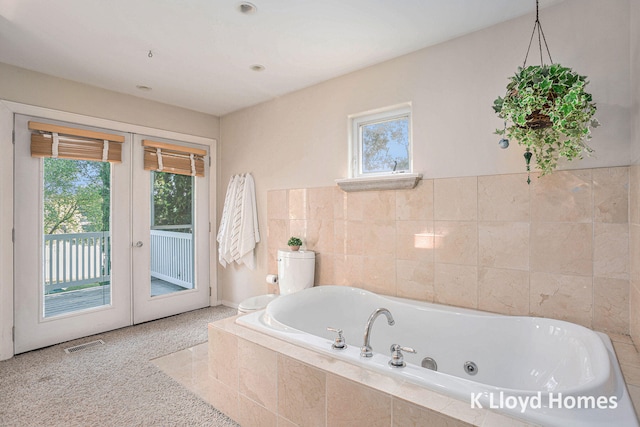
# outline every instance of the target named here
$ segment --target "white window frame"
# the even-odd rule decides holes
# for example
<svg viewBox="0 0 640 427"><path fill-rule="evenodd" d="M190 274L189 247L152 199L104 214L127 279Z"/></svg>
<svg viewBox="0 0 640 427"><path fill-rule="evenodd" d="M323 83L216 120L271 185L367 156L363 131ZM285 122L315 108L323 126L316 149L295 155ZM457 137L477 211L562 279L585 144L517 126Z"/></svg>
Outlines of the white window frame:
<svg viewBox="0 0 640 427"><path fill-rule="evenodd" d="M410 102L396 105L375 110L364 112L349 116L349 174L350 178L358 178L382 176L387 176L402 173L413 173L413 149L412 126L412 107ZM402 118L403 117L408 117L408 152L409 170L390 171L375 173L362 173L362 152L361 127L365 125Z"/></svg>

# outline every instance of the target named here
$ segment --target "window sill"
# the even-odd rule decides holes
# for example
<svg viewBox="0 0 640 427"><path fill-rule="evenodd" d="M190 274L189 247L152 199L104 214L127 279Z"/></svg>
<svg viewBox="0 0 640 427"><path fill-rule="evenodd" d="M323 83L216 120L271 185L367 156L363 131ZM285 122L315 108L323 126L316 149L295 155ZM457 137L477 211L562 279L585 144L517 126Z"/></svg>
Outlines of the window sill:
<svg viewBox="0 0 640 427"><path fill-rule="evenodd" d="M410 173L400 173L398 174L370 177L339 179L334 182L345 192L381 190L411 189L415 187L420 179L422 179L422 174Z"/></svg>

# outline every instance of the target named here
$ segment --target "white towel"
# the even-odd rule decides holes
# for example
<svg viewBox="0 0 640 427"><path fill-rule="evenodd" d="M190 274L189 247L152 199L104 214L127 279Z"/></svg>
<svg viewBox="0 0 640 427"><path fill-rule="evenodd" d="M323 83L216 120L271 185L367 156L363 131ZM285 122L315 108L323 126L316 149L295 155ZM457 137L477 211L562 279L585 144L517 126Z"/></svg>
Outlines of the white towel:
<svg viewBox="0 0 640 427"><path fill-rule="evenodd" d="M256 245L260 240L257 215L257 208L255 198L255 184L251 174L244 176L233 176L228 184L220 226L217 236L217 240L219 244L219 262L224 267L231 263L244 264L251 269L255 268L254 250Z"/></svg>
<svg viewBox="0 0 640 427"><path fill-rule="evenodd" d="M244 185L241 220L241 229L238 238L238 251L239 263L243 263L252 270L255 269L254 249L260 240L258 224L255 190L255 184L251 174L247 174L244 181Z"/></svg>
<svg viewBox="0 0 640 427"><path fill-rule="evenodd" d="M232 189L234 185L235 180L235 176L230 179L230 180L227 188L220 225L220 227L217 236L217 240L219 243L223 240L226 230L226 226L228 219L230 208L230 199L232 196Z"/></svg>
<svg viewBox="0 0 640 427"><path fill-rule="evenodd" d="M225 260L229 263L235 261L237 262L239 258L239 242L241 230L241 226L243 206L243 198L245 178L241 176L236 178L236 187L232 202L232 209L230 217L230 230L228 236L228 249Z"/></svg>
<svg viewBox="0 0 640 427"><path fill-rule="evenodd" d="M228 255L230 237L231 217L234 205L237 182L238 176L233 176L230 180L227 189L219 231L217 236L217 240L219 244L219 251L218 255L219 261L223 267L226 267L227 263L226 259Z"/></svg>

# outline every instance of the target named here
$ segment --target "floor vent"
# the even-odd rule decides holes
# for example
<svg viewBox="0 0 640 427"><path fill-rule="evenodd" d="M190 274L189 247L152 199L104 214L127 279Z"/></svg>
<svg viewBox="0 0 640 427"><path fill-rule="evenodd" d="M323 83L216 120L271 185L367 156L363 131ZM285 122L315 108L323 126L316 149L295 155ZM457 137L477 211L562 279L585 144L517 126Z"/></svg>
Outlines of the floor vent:
<svg viewBox="0 0 640 427"><path fill-rule="evenodd" d="M65 353L69 354L73 353L89 348L105 344L103 340L96 340L94 341L93 341L78 345L74 346L64 349Z"/></svg>

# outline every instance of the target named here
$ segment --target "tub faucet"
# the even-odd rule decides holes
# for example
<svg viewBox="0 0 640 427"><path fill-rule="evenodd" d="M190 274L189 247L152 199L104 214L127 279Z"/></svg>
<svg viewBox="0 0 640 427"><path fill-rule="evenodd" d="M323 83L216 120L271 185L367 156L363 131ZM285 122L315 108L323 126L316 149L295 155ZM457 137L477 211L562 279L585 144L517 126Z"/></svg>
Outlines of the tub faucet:
<svg viewBox="0 0 640 427"><path fill-rule="evenodd" d="M386 317L389 325L394 325L395 323L393 317L388 309L384 308L378 308L371 314L366 324L364 335L364 344L361 348L360 357L373 357L372 349L370 345L370 341L371 331L373 324L375 320L380 314L384 314Z"/></svg>

